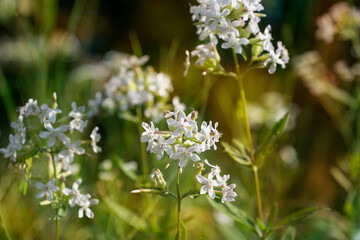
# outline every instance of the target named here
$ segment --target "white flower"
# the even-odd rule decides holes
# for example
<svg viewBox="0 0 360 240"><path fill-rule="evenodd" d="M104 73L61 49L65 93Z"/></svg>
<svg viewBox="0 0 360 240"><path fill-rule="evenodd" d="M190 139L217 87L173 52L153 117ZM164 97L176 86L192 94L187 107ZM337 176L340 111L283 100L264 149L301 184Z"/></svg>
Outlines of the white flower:
<svg viewBox="0 0 360 240"><path fill-rule="evenodd" d="M39 114L40 110L37 104L37 100L29 99L25 106L21 107L20 110L20 114L26 117L27 117L32 113Z"/></svg>
<svg viewBox="0 0 360 240"><path fill-rule="evenodd" d="M159 73L153 72L148 77L148 90L159 96L164 98L168 96L169 94L169 92L173 91L173 89L170 77L167 75L163 73Z"/></svg>
<svg viewBox="0 0 360 240"><path fill-rule="evenodd" d="M101 92L96 92L95 98L90 100L89 100L88 104L89 108L88 112L88 116L91 117L99 114L100 108L101 105L103 101L103 97Z"/></svg>
<svg viewBox="0 0 360 240"><path fill-rule="evenodd" d="M200 157L196 154L199 154L201 151L200 146L196 145L192 146L188 148L185 148L178 144L174 146L176 147L175 148L176 152L171 155L170 158L175 159L179 159L179 164L180 168L182 168L186 165L187 159L190 159L195 162L200 161Z"/></svg>
<svg viewBox="0 0 360 240"><path fill-rule="evenodd" d="M206 16L205 24L208 25L210 24L210 27L209 25L211 31L215 30L217 27L219 23L220 25L221 26L225 26L225 28L227 23L224 17L230 14L230 10L226 8L221 11L220 5L216 3L213 4L211 4L207 10L206 10L204 15Z"/></svg>
<svg viewBox="0 0 360 240"><path fill-rule="evenodd" d="M326 14L320 16L316 21L318 27L316 33L315 33L317 38L326 42L327 43L331 43L334 39L334 37L337 32L337 27L335 23L333 21L330 15Z"/></svg>
<svg viewBox="0 0 360 240"><path fill-rule="evenodd" d="M26 135L26 128L24 127L23 120L21 117L19 117L17 122L13 122L11 123L11 127L16 130L17 134L18 134L20 139L20 143L23 144L25 143Z"/></svg>
<svg viewBox="0 0 360 240"><path fill-rule="evenodd" d="M228 19L227 20L227 26L224 28L218 27L217 29L219 32L218 36L222 39L228 38L232 38L239 37L239 32L237 28L239 27L243 27L245 23L244 22L243 20L236 20L232 21Z"/></svg>
<svg viewBox="0 0 360 240"><path fill-rule="evenodd" d="M226 182L230 179L230 175L228 174L229 175L224 175L222 178L219 174L216 176L217 180L218 181L216 181L219 187L225 187L227 186Z"/></svg>
<svg viewBox="0 0 360 240"><path fill-rule="evenodd" d="M196 178L201 184L205 184L201 187L200 192L200 194L206 194L208 191L210 198L214 199L215 197L215 193L213 188L215 187L219 187L216 181L217 180L213 180L213 176L209 174L208 177L209 178L206 178L201 175L197 175Z"/></svg>
<svg viewBox="0 0 360 240"><path fill-rule="evenodd" d="M215 57L215 53L211 50L212 46L211 44L200 44L202 45L198 45L195 50L192 51L191 54L192 57L197 56L198 58L195 63L199 65L203 65L207 58L211 58Z"/></svg>
<svg viewBox="0 0 360 240"><path fill-rule="evenodd" d="M59 190L60 189L59 187L55 185L55 181L54 179L50 179L46 184L40 183L42 182L37 182L35 186L37 186L35 187L41 191L37 194L36 193L36 198L42 198L45 194L47 200L50 201L53 199L53 194Z"/></svg>
<svg viewBox="0 0 360 240"><path fill-rule="evenodd" d="M151 150L152 152L157 154L157 160L161 160L163 157L165 151L169 156L173 154L173 151L170 145L174 143L176 139L174 138L170 138L166 140L164 138L160 137L159 136L156 140L156 145L155 143Z"/></svg>
<svg viewBox="0 0 360 240"><path fill-rule="evenodd" d="M48 142L47 143L48 147L51 147L55 145L56 141L57 138L64 143L70 141L70 139L63 133L66 132L68 130L69 126L67 125L62 125L55 129L54 129L49 121L45 121L44 126L47 131L43 131L39 133L40 138L47 139L45 138L49 138Z"/></svg>
<svg viewBox="0 0 360 240"><path fill-rule="evenodd" d="M221 135L217 130L216 127L218 126L218 123L215 123L215 128L213 127L212 126L212 122L210 121L208 126L204 120L201 126L201 131L196 133L195 136L196 139L202 142L202 146L205 150L209 150L213 145L215 151L217 148L215 144L215 142L218 142Z"/></svg>
<svg viewBox="0 0 360 240"><path fill-rule="evenodd" d="M159 130L159 129L154 126L153 122L149 123L152 125L150 126L145 122L143 122L142 125L145 131L142 134L141 138L141 142L149 142L149 145L153 145L152 144L158 137L159 136L155 133L160 131Z"/></svg>
<svg viewBox="0 0 360 240"><path fill-rule="evenodd" d="M85 107L83 106L81 106L77 108L77 106L75 102L72 102L72 110L69 114L69 116L73 118L69 125L70 126L70 130L76 129L80 132L83 132L84 127L88 126L87 125L87 121L82 120L83 113L85 112Z"/></svg>
<svg viewBox="0 0 360 240"><path fill-rule="evenodd" d="M69 205L72 207L76 206L74 205L76 204L80 205L81 195L81 194L78 188L82 181L81 177L80 179L73 183L72 188L73 189L65 188L62 191L64 195L69 196L70 194L71 198L69 200Z"/></svg>
<svg viewBox="0 0 360 240"><path fill-rule="evenodd" d="M249 40L245 38L227 37L223 39L227 42L225 42L220 46L225 49L226 49L230 48L235 47L235 52L239 54L243 53L242 52L242 45L247 45L249 42Z"/></svg>
<svg viewBox="0 0 360 240"><path fill-rule="evenodd" d="M194 126L193 121L187 117L183 111L179 111L178 115L177 120L176 120L172 118L167 119L167 123L170 129L171 127L176 129L172 132L172 136L174 137L178 137L182 135L183 132L185 136L189 138L192 138L193 136L192 130ZM195 125L196 127L196 123L195 121Z"/></svg>
<svg viewBox="0 0 360 240"><path fill-rule="evenodd" d="M216 176L217 178L221 176L220 175L221 170L219 166L215 165L211 165L208 161L207 159L204 160L205 164L206 164L211 167L212 167L212 168L209 174L210 175L213 177Z"/></svg>
<svg viewBox="0 0 360 240"><path fill-rule="evenodd" d="M14 135L10 134L9 137L9 143L7 147L8 148L2 148L1 147L0 152L2 152L4 156L4 158L9 158L14 162L16 162L17 152L18 150L19 152L22 148L22 146L19 141L20 137L18 134Z"/></svg>
<svg viewBox="0 0 360 240"><path fill-rule="evenodd" d="M90 199L91 197L90 193L85 195L81 195L78 205L81 207L78 212L78 216L79 218L83 218L84 212L85 210L85 215L89 218L93 218L94 216L94 214L90 208L90 206L95 205L99 203L99 200L97 199Z"/></svg>
<svg viewBox="0 0 360 240"><path fill-rule="evenodd" d="M270 51L274 49L274 48L271 42L272 38L272 36L270 32L271 31L271 27L269 24L265 29L264 33L259 32L258 36L256 37L261 40L262 40L263 48L265 50L269 52Z"/></svg>
<svg viewBox="0 0 360 240"><path fill-rule="evenodd" d="M55 123L56 119L56 114L60 114L61 112L61 110L59 109L55 109L49 108L46 104L42 104L41 107L41 112L39 116L40 122L43 123L47 120L53 123Z"/></svg>
<svg viewBox="0 0 360 240"><path fill-rule="evenodd" d="M270 57L264 62L264 66L265 66L269 63L271 63L269 70L268 70L270 74L272 74L276 71L277 65L277 64L282 66L281 67L284 69L286 64L289 60L288 52L282 44L281 42L279 43L278 41L278 48L275 53L274 49L270 51Z"/></svg>
<svg viewBox="0 0 360 240"><path fill-rule="evenodd" d="M226 203L224 202L227 201L232 202L236 200L234 198L238 195L233 190L236 186L236 184L232 184L228 186L224 188L223 187L222 194L223 192L222 203Z"/></svg>
<svg viewBox="0 0 360 240"><path fill-rule="evenodd" d="M98 132L99 128L96 126L92 131L90 136L91 140L91 145L93 149L94 153L98 153L102 151L102 148L98 146L97 145L97 144L100 140L101 139L101 135Z"/></svg>
<svg viewBox="0 0 360 240"><path fill-rule="evenodd" d="M62 151L58 154L59 158L62 158L63 160L63 168L64 170L68 170L70 166L70 165L73 161L74 157L74 153L75 154L81 155L85 153L85 149L78 146L82 145L81 144L81 141L75 141L74 143L66 142L65 143L66 149Z"/></svg>
<svg viewBox="0 0 360 240"><path fill-rule="evenodd" d="M261 31L260 30L260 29L257 22L251 19L248 24L248 28L247 29L250 33L255 34L256 34Z"/></svg>
<svg viewBox="0 0 360 240"><path fill-rule="evenodd" d="M264 10L263 6L260 4L261 0L246 0L248 1L243 1L244 6L246 11L243 15L243 19L244 21L248 21L248 19L250 19L257 23L261 22L260 21L260 18L255 15L256 10L257 11L261 11Z"/></svg>

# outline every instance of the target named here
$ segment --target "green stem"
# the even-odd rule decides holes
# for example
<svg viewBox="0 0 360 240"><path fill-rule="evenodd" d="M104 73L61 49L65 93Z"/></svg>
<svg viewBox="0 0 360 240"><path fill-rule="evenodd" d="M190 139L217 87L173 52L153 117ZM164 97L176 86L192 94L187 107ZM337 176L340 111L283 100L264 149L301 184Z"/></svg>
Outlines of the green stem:
<svg viewBox="0 0 360 240"><path fill-rule="evenodd" d="M179 178L180 180L180 166L178 166L177 179L177 203L178 207L177 212L178 212L177 217L178 215L177 224L178 222L177 227L177 239L180 239L180 231L181 219L180 221L181 217L181 203L182 199L180 193Z"/></svg>
<svg viewBox="0 0 360 240"><path fill-rule="evenodd" d="M141 142L140 141L141 154L141 158L143 174L144 181L146 180L149 174L149 169L147 156L145 143ZM142 126L142 111L141 106L137 106L136 111L137 116L138 120L138 126L139 136L141 139L141 135L143 131Z"/></svg>
<svg viewBox="0 0 360 240"><path fill-rule="evenodd" d="M54 151L51 151L51 155L53 167L53 175L55 180L56 186L58 183L57 176L57 172L55 158L53 152ZM56 224L56 227L55 240L58 240L59 238L59 220L56 216L55 224ZM56 215L58 214L59 209L60 208L56 207Z"/></svg>
<svg viewBox="0 0 360 240"><path fill-rule="evenodd" d="M255 186L256 188L257 206L259 218L262 222L263 220L263 214L261 197L259 180L258 173L258 168L255 160L253 147L250 128L247 111L246 104L246 99L244 87L243 82L244 74L241 74L236 52L235 53L235 49L233 49L233 55L235 66L236 66L237 78L240 89L241 101L243 114L245 122L246 133L249 147L252 169L254 176Z"/></svg>

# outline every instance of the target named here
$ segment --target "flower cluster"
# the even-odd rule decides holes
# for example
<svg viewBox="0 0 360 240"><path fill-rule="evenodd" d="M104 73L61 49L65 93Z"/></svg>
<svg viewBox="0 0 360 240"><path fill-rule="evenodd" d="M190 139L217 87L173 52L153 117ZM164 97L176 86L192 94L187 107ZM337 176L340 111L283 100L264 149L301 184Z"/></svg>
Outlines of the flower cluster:
<svg viewBox="0 0 360 240"><path fill-rule="evenodd" d="M89 218L93 218L93 213L88 207L99 202L95 199L90 200L90 194L80 194L78 187L81 182L81 179L74 183L72 192L63 185L66 181L66 177L75 173L76 169L72 164L76 155L85 155L85 149L81 146L85 144L91 145L95 153L101 152L101 148L97 146L101 136L97 132L98 128L96 126L91 135L91 140L73 140L76 135L73 131L83 132L88 123L84 118L85 107L77 107L75 102L72 103L72 109L68 115L58 120L57 117L63 111L57 108L56 97L54 93L53 99L49 105L45 104L38 106L37 100L31 99L24 106L19 108L19 115L17 121L11 123L11 127L15 130L16 134L10 134L8 147L0 149L5 158L10 158L12 165L20 169L24 169L27 175L25 179L30 180L31 172L35 170L31 167L31 162L33 158L37 159L43 157L49 161L49 176L46 183L38 182L34 185L39 191L35 198L41 198L46 197L46 201L42 201L41 205L50 204L59 204L66 199L62 194L66 196L71 195L69 203L72 208L75 203L80 207L79 213L79 217L83 217L83 210Z"/></svg>
<svg viewBox="0 0 360 240"><path fill-rule="evenodd" d="M350 6L347 2L340 2L335 4L330 8L329 12L324 14L317 19L317 26L316 37L321 40L327 43L332 43L337 33L342 39L351 39L358 36L358 32L360 27L360 10L354 6Z"/></svg>
<svg viewBox="0 0 360 240"><path fill-rule="evenodd" d="M215 198L215 194L214 187L221 188L222 190L222 203L226 203L224 202L227 201L231 202L235 201L234 199L237 195L233 190L236 186L236 184L230 184L228 187L227 182L231 176L229 175L220 176L221 169L216 165L211 165L205 158L204 163L213 168L211 170L207 175L207 178L201 175L196 175L196 179L203 185L200 190L200 194L204 194L208 193L209 197L213 199ZM216 179L213 178L216 177Z"/></svg>
<svg viewBox="0 0 360 240"><path fill-rule="evenodd" d="M148 60L148 56L144 56L140 58L123 54L118 55L116 60L117 68L116 73L113 74L109 80L104 86L104 92L97 92L95 99L89 100L89 105L90 109L89 114L90 116L98 114L101 107L110 112L120 111L124 112L137 106L141 105L145 105L146 107L144 114L148 119L152 119L152 121L157 122L162 118L162 112L169 107L167 104L170 94L173 90L172 84L169 76L163 73L158 73L151 67L143 67ZM181 106L177 99L174 99L174 103Z"/></svg>
<svg viewBox="0 0 360 240"><path fill-rule="evenodd" d="M189 160L195 163L200 163L200 171L196 178L200 183L204 184L199 193L204 194L208 192L211 198L215 198L214 187L222 187L222 201L233 201L236 194L233 190L236 184L226 185L226 181L229 179L230 175L220 176L220 167L209 164L205 159L205 163L213 168L206 178L201 175L202 166L200 154L212 148L216 149L216 144L221 136L221 134L217 129L218 123L212 124L212 122L202 122L200 132L196 121L198 113L194 111L187 115L181 110L177 110L173 112L165 111L165 118L170 131L159 131L151 121L150 125L144 122L142 124L145 131L142 133L141 142L148 142L147 150L155 154L158 160L163 159L165 152L170 159L177 160L180 171L184 168ZM150 176L151 180L157 185L161 185L166 186L166 182L162 179L162 175L159 169L154 169ZM212 179L216 176L216 180Z"/></svg>
<svg viewBox="0 0 360 240"><path fill-rule="evenodd" d="M220 39L222 41L221 48L225 49L232 48L238 54L242 54L246 60L246 54L243 48L248 45L252 45L252 62L260 62L260 67L264 67L270 64L269 73L273 74L276 70L278 64L284 69L289 60L288 52L281 42L277 42L277 50L272 43L271 27L269 24L262 34L258 25L264 15L258 12L264 10L260 0L198 0L199 5L191 6L189 11L192 15L192 20L196 22L197 32L201 41L205 41L208 43L199 45L191 52L191 57L197 57L195 64L215 69L218 65L220 60L216 47ZM191 64L188 58L186 63L187 67ZM187 52L188 57L190 54Z"/></svg>

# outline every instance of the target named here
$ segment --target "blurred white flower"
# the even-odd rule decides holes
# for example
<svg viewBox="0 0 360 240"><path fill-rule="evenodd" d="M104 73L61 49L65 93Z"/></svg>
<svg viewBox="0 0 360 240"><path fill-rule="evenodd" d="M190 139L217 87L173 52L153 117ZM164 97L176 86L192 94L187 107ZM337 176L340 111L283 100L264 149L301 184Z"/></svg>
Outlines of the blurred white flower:
<svg viewBox="0 0 360 240"><path fill-rule="evenodd" d="M46 196L46 198L49 202L50 201L53 199L53 194L59 190L60 189L59 187L55 185L55 181L54 179L50 179L46 184L44 184L40 182L38 182L35 184L36 188L40 190L40 191L37 195L36 193L36 198L41 198L44 196Z"/></svg>
<svg viewBox="0 0 360 240"><path fill-rule="evenodd" d="M26 105L20 108L20 114L26 117L27 117L32 113L39 114L40 110L37 104L37 100L34 100L30 98L26 104Z"/></svg>
<svg viewBox="0 0 360 240"><path fill-rule="evenodd" d="M47 131L43 131L39 133L40 138L46 139L48 138L49 139L47 143L48 147L51 147L55 145L56 141L56 139L58 139L64 143L67 142L71 141L70 140L64 133L65 132L69 129L69 125L62 125L54 129L49 121L45 121L44 126Z"/></svg>
<svg viewBox="0 0 360 240"><path fill-rule="evenodd" d="M63 164L63 168L64 170L68 170L70 166L70 165L73 161L74 157L74 154L81 155L85 153L85 149L80 147L81 143L81 141L75 141L74 143L66 142L65 141L65 145L66 149L62 151L58 154L58 157L64 159L62 160Z"/></svg>
<svg viewBox="0 0 360 240"><path fill-rule="evenodd" d="M227 201L232 202L236 200L234 198L238 195L233 190L236 186L236 184L232 184L228 186L227 186L222 190L223 196L221 201L223 202L221 203L225 203L225 201Z"/></svg>
<svg viewBox="0 0 360 240"><path fill-rule="evenodd" d="M100 140L101 139L101 135L98 132L99 128L96 126L92 131L90 136L91 140L91 145L94 152L94 153L98 153L102 151L102 148L98 146L97 145L97 144Z"/></svg>
<svg viewBox="0 0 360 240"><path fill-rule="evenodd" d="M100 202L99 201L98 199L91 199L91 195L89 194L85 194L87 195L81 195L78 205L80 206L80 208L78 212L78 216L79 218L83 218L84 212L85 210L85 214L88 218L92 218L94 217L94 213L93 212L90 208L90 206L95 205L96 205Z"/></svg>
<svg viewBox="0 0 360 240"><path fill-rule="evenodd" d="M73 189L65 188L62 190L63 194L67 196L71 196L71 198L69 200L69 205L72 207L76 206L74 205L76 204L80 205L81 198L82 196L78 188L82 181L81 177L80 179L73 183L72 188Z"/></svg>
<svg viewBox="0 0 360 240"><path fill-rule="evenodd" d="M48 107L48 105L44 104L42 104L41 107L41 112L39 116L40 122L43 123L48 120L49 121L53 123L57 122L56 121L56 114L60 114L61 112L61 110L59 109L53 109Z"/></svg>

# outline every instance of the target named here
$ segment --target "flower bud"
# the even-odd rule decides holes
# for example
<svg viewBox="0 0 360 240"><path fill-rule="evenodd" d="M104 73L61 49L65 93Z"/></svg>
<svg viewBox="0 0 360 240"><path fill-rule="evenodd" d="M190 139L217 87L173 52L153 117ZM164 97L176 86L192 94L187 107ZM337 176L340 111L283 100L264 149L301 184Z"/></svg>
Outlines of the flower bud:
<svg viewBox="0 0 360 240"><path fill-rule="evenodd" d="M198 115L198 111L192 111L191 114L191 120L195 120L194 121L197 119Z"/></svg>
<svg viewBox="0 0 360 240"><path fill-rule="evenodd" d="M57 94L54 92L52 96L52 100L51 100L49 105L54 109L56 109L58 107L57 100Z"/></svg>
<svg viewBox="0 0 360 240"><path fill-rule="evenodd" d="M162 189L163 190L167 189L166 188L166 182L163 177L163 175L159 169L158 168L154 168L151 173L149 177L150 177L150 178L154 183L155 187L158 187Z"/></svg>

